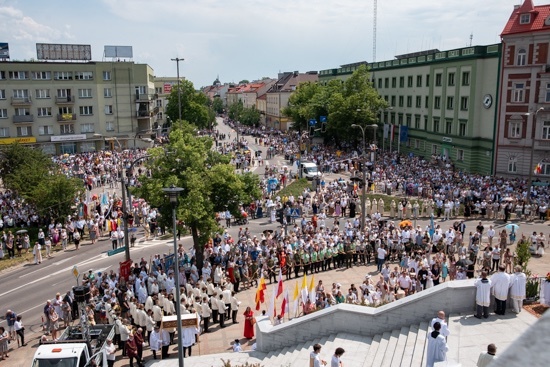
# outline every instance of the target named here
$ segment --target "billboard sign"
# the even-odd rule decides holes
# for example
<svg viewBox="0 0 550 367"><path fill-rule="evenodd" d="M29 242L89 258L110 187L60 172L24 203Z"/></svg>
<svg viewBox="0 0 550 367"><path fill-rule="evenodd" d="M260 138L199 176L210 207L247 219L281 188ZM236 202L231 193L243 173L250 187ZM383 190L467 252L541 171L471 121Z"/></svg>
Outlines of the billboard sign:
<svg viewBox="0 0 550 367"><path fill-rule="evenodd" d="M165 83L163 87L163 93L166 94L170 94L172 89L172 84L168 83Z"/></svg>
<svg viewBox="0 0 550 367"><path fill-rule="evenodd" d="M0 59L9 59L9 44L7 43L0 43Z"/></svg>
<svg viewBox="0 0 550 367"><path fill-rule="evenodd" d="M133 51L132 46L104 46L104 51L105 57L131 58L133 58Z"/></svg>
<svg viewBox="0 0 550 367"><path fill-rule="evenodd" d="M61 44L56 44L36 43L37 53L37 59L42 60L72 60L91 61L91 45Z"/></svg>

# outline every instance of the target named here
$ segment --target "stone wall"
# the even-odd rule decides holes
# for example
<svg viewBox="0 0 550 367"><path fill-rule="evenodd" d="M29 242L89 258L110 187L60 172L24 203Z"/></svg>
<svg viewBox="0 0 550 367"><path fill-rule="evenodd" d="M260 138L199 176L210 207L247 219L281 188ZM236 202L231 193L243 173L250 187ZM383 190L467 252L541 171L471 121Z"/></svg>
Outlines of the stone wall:
<svg viewBox="0 0 550 367"><path fill-rule="evenodd" d="M257 350L266 353L270 351L297 345L304 342L342 332L350 333L369 337L406 326L432 320L439 310L444 310L446 314L466 312L473 312L475 308L475 288L472 280L444 282L437 286L383 306L376 308L346 304L341 304L304 316L289 321L281 325L274 327L268 317L257 317L256 332Z"/></svg>

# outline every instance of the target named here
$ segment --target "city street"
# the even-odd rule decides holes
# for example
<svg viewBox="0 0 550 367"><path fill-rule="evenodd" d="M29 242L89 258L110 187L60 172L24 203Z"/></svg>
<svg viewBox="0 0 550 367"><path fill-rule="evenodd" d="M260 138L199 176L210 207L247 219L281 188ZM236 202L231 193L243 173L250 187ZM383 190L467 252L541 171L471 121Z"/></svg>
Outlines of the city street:
<svg viewBox="0 0 550 367"><path fill-rule="evenodd" d="M57 292L63 294L77 283L72 271L74 265L82 275L90 269L96 273L112 270L119 272L119 262L124 261L124 252L109 257L106 252L111 249L111 243L106 236L100 241L92 246L87 239L78 251L74 250L74 245L69 246L69 251L55 253L53 259L45 259L41 265L25 264L1 273L0 294L3 315L8 308L23 316L23 321L26 328L26 336L30 342L28 346L15 351L10 357L10 362L16 362L21 365L29 365L34 352L35 340L42 334L41 325L42 308L47 300L54 298ZM201 336L202 353L213 353L227 350L231 341L242 336L242 325L236 325L223 330L217 330L210 334ZM131 259L138 263L142 257L148 261L152 255L172 252L173 244L172 239L143 241L142 231L138 231L136 245L131 250ZM342 283L344 290L351 283L361 283L364 275L370 272L374 274L375 267L371 265L367 267L355 267L350 270L337 270L316 275L316 279L326 278L328 287L333 280ZM550 239L548 222L520 223L518 239L522 233L528 235L534 231L542 232ZM249 221L248 227L253 235L260 235L265 229L275 229L279 223L269 224L268 217ZM548 254L541 258L532 258L528 267L535 274L543 275L550 271ZM239 312L242 313L247 306L252 305L255 289L238 293L238 297L243 302ZM218 128L221 133L231 133L231 139L237 134L218 118ZM497 232L505 226L502 222L483 221L486 230L492 223ZM265 157L265 148L254 144L254 138L246 136L251 150L262 150ZM286 164L283 157L277 156L269 161L270 166ZM479 221L468 220L466 234L474 230ZM179 241L188 250L192 245L191 237L185 237ZM455 221L451 220L446 222L436 221L444 230ZM228 230L232 236L236 236L240 226L233 226ZM340 175L326 175L325 180L329 181L346 176ZM428 219L417 220L417 224L425 228L429 223ZM254 171L262 175L264 167L255 167ZM293 289L295 281L293 280L284 284ZM127 360L117 362L117 366L127 365ZM5 321L2 317L1 325L5 326ZM148 349L145 355L150 355Z"/></svg>

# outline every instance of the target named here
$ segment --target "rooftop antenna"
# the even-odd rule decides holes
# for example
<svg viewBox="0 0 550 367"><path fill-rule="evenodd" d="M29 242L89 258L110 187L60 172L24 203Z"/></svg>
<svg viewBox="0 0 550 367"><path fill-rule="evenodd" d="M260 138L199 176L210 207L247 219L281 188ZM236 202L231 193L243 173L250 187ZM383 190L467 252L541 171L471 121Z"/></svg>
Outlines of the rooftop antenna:
<svg viewBox="0 0 550 367"><path fill-rule="evenodd" d="M471 33L470 36L470 42L469 46L472 47L473 35L473 33Z"/></svg>

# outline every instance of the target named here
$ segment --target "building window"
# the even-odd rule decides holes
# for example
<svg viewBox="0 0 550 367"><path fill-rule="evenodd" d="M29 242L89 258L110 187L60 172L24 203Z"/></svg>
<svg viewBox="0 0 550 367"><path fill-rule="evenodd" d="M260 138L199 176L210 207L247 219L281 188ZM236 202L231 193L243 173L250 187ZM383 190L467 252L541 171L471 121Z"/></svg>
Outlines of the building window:
<svg viewBox="0 0 550 367"><path fill-rule="evenodd" d="M60 127L60 134L63 135L74 134L74 124L61 124Z"/></svg>
<svg viewBox="0 0 550 367"><path fill-rule="evenodd" d="M115 130L114 126L114 122L112 121L107 121L106 124L106 131L113 131Z"/></svg>
<svg viewBox="0 0 550 367"><path fill-rule="evenodd" d="M524 83L514 83L513 96L513 102L523 102L524 100Z"/></svg>
<svg viewBox="0 0 550 367"><path fill-rule="evenodd" d="M105 105L105 114L110 115L114 114L113 113L113 106L111 105Z"/></svg>
<svg viewBox="0 0 550 367"><path fill-rule="evenodd" d="M71 89L57 89L57 97L62 98L67 98L69 102L70 101L71 91Z"/></svg>
<svg viewBox="0 0 550 367"><path fill-rule="evenodd" d="M9 79L21 80L25 80L28 79L28 72L22 71L11 71L7 74L9 75Z"/></svg>
<svg viewBox="0 0 550 367"><path fill-rule="evenodd" d="M418 139L414 139L414 148L418 150L420 147L420 140Z"/></svg>
<svg viewBox="0 0 550 367"><path fill-rule="evenodd" d="M9 137L9 128L5 127L1 127L3 128L0 128L0 137Z"/></svg>
<svg viewBox="0 0 550 367"><path fill-rule="evenodd" d="M451 135L452 133L452 120L446 120L446 123L445 132L447 135Z"/></svg>
<svg viewBox="0 0 550 367"><path fill-rule="evenodd" d="M457 161L464 161L464 150L460 149L458 149L457 152Z"/></svg>
<svg viewBox="0 0 550 367"><path fill-rule="evenodd" d="M429 106L429 96L426 96L425 99L425 108L428 108Z"/></svg>
<svg viewBox="0 0 550 367"><path fill-rule="evenodd" d="M63 106L65 107L59 107L58 112L60 115L69 114L73 115L73 108L68 106Z"/></svg>
<svg viewBox="0 0 550 367"><path fill-rule="evenodd" d="M392 125L395 125L395 113L392 113L391 115L390 122Z"/></svg>
<svg viewBox="0 0 550 367"><path fill-rule="evenodd" d="M452 110L454 107L454 97L452 96L448 96L447 98L447 102L446 107L448 110Z"/></svg>
<svg viewBox="0 0 550 367"><path fill-rule="evenodd" d="M104 88L104 97L107 98L111 98L112 96L112 92L111 88Z"/></svg>
<svg viewBox="0 0 550 367"><path fill-rule="evenodd" d="M417 79L416 84L417 87L422 87L422 75L417 75Z"/></svg>
<svg viewBox="0 0 550 367"><path fill-rule="evenodd" d="M392 77L392 88L396 88L397 86L397 79L396 77Z"/></svg>
<svg viewBox="0 0 550 367"><path fill-rule="evenodd" d="M54 72L54 79L57 80L72 80L72 72Z"/></svg>
<svg viewBox="0 0 550 367"><path fill-rule="evenodd" d="M459 136L463 136L462 137L466 136L466 122L460 122L459 127Z"/></svg>
<svg viewBox="0 0 550 367"><path fill-rule="evenodd" d="M550 121L545 121L543 122L542 133L542 139L546 140L550 140Z"/></svg>
<svg viewBox="0 0 550 367"><path fill-rule="evenodd" d="M17 129L17 136L19 137L28 136L32 136L32 127L30 126L18 126Z"/></svg>
<svg viewBox="0 0 550 367"><path fill-rule="evenodd" d="M37 115L40 117L51 117L52 115L51 107L39 107L37 110Z"/></svg>
<svg viewBox="0 0 550 367"><path fill-rule="evenodd" d="M399 96L399 107L403 107L404 105L404 98L403 96Z"/></svg>
<svg viewBox="0 0 550 367"><path fill-rule="evenodd" d="M448 74L448 86L454 86L455 84L455 74L456 73L452 72Z"/></svg>
<svg viewBox="0 0 550 367"><path fill-rule="evenodd" d="M44 125L46 126L39 126L39 135L53 135L53 126L49 125Z"/></svg>
<svg viewBox="0 0 550 367"><path fill-rule="evenodd" d="M437 73L435 76L435 86L441 86L442 84L442 75L441 73Z"/></svg>
<svg viewBox="0 0 550 367"><path fill-rule="evenodd" d="M163 118L163 114L162 112L158 112L156 116L157 120L162 120Z"/></svg>
<svg viewBox="0 0 550 367"><path fill-rule="evenodd" d="M517 171L517 158L515 157L509 157L508 164L508 172L511 173L516 173Z"/></svg>
<svg viewBox="0 0 550 367"><path fill-rule="evenodd" d="M462 73L462 85L465 86L469 86L470 84L470 72L468 71L466 71Z"/></svg>
<svg viewBox="0 0 550 367"><path fill-rule="evenodd" d="M434 109L439 109L441 108L440 104L441 106L441 97L439 96L435 96L434 101Z"/></svg>
<svg viewBox="0 0 550 367"><path fill-rule="evenodd" d="M520 15L520 24L529 24L531 19L531 14L529 13L525 13Z"/></svg>
<svg viewBox="0 0 550 367"><path fill-rule="evenodd" d="M15 115L18 116L30 116L30 109L28 108L16 108L15 111Z"/></svg>
<svg viewBox="0 0 550 367"><path fill-rule="evenodd" d="M510 121L509 124L509 137L512 138L521 138L522 136L522 121Z"/></svg>
<svg viewBox="0 0 550 367"><path fill-rule="evenodd" d="M32 72L32 78L35 80L51 80L51 72L47 71L41 71L43 72L37 71L39 72Z"/></svg>
<svg viewBox="0 0 550 367"><path fill-rule="evenodd" d="M407 107L410 107L408 108L412 107L412 96L407 96Z"/></svg>
<svg viewBox="0 0 550 367"><path fill-rule="evenodd" d="M428 122L428 117L426 116L424 116L424 124L422 128L423 130L427 130Z"/></svg>
<svg viewBox="0 0 550 367"><path fill-rule="evenodd" d="M5 90L0 90L0 100L2 100L6 99L6 94Z"/></svg>
<svg viewBox="0 0 550 367"><path fill-rule="evenodd" d="M50 90L48 89L37 89L35 92L36 98L39 99L49 99L50 97Z"/></svg>
<svg viewBox="0 0 550 367"><path fill-rule="evenodd" d="M438 145L436 144L432 144L432 153L430 154L435 155L439 154L438 153Z"/></svg>
<svg viewBox="0 0 550 367"><path fill-rule="evenodd" d="M540 174L541 175L550 175L550 163L547 163L544 162L540 163L542 167Z"/></svg>
<svg viewBox="0 0 550 367"><path fill-rule="evenodd" d="M81 72L76 72L75 75L75 80L93 80L93 72L89 71L83 71Z"/></svg>
<svg viewBox="0 0 550 367"><path fill-rule="evenodd" d="M416 106L417 108L421 108L422 104L422 97L420 96L416 96Z"/></svg>
<svg viewBox="0 0 550 367"><path fill-rule="evenodd" d="M86 116L87 115L93 115L93 106L81 106L79 107L80 115Z"/></svg>
<svg viewBox="0 0 550 367"><path fill-rule="evenodd" d="M389 88L389 78L385 78L384 83L384 85L386 89Z"/></svg>
<svg viewBox="0 0 550 367"><path fill-rule="evenodd" d="M403 125L403 114L399 114L398 117L398 123L399 125Z"/></svg>
<svg viewBox="0 0 550 367"><path fill-rule="evenodd" d="M465 110L464 111L468 110L468 101L469 103L468 97L461 97L461 110Z"/></svg>
<svg viewBox="0 0 550 367"><path fill-rule="evenodd" d="M405 79L403 75L401 78L400 76L399 83L400 88L404 88L405 86Z"/></svg>
<svg viewBox="0 0 550 367"><path fill-rule="evenodd" d="M429 73L427 76L426 74L426 87L429 87L430 77Z"/></svg>
<svg viewBox="0 0 550 367"><path fill-rule="evenodd" d="M391 96L391 106L396 106L396 98L395 96Z"/></svg>
<svg viewBox="0 0 550 367"><path fill-rule="evenodd" d="M415 116L415 120L414 127L416 129L420 129L420 116Z"/></svg>
<svg viewBox="0 0 550 367"><path fill-rule="evenodd" d="M439 133L440 129L440 120L438 119L434 119L433 124L433 130L435 133Z"/></svg>
<svg viewBox="0 0 550 367"><path fill-rule="evenodd" d="M526 50L524 49L520 49L518 50L517 59L517 66L522 66L526 65Z"/></svg>
<svg viewBox="0 0 550 367"><path fill-rule="evenodd" d="M103 71L103 80L111 80L111 72L109 71Z"/></svg>
<svg viewBox="0 0 550 367"><path fill-rule="evenodd" d="M157 99L159 100L156 100L156 107L162 108L163 107L162 104L163 101L161 99ZM387 97L385 97L386 99L387 101Z"/></svg>
<svg viewBox="0 0 550 367"><path fill-rule="evenodd" d="M550 83L546 83L546 87L545 102L550 102Z"/></svg>
<svg viewBox="0 0 550 367"><path fill-rule="evenodd" d="M96 150L94 142L82 142L80 145L80 151L83 152L93 152Z"/></svg>
<svg viewBox="0 0 550 367"><path fill-rule="evenodd" d="M413 76L408 76L408 87L411 88L413 87Z"/></svg>
<svg viewBox="0 0 550 367"><path fill-rule="evenodd" d="M81 124L81 133L94 133L95 131L95 127L94 123L83 123L85 124Z"/></svg>
<svg viewBox="0 0 550 367"><path fill-rule="evenodd" d="M0 118L8 118L8 114L7 109L3 108L5 109L0 108Z"/></svg>
<svg viewBox="0 0 550 367"><path fill-rule="evenodd" d="M382 89L383 81L382 83L382 78L379 78L378 81L378 89ZM159 92L161 91L156 91L157 94L161 93Z"/></svg>
<svg viewBox="0 0 550 367"><path fill-rule="evenodd" d="M14 89L12 92L14 98L22 99L24 98L28 98L29 96L28 90L26 89Z"/></svg>
<svg viewBox="0 0 550 367"><path fill-rule="evenodd" d="M78 90L79 96L79 98L92 98L92 89L80 89Z"/></svg>

